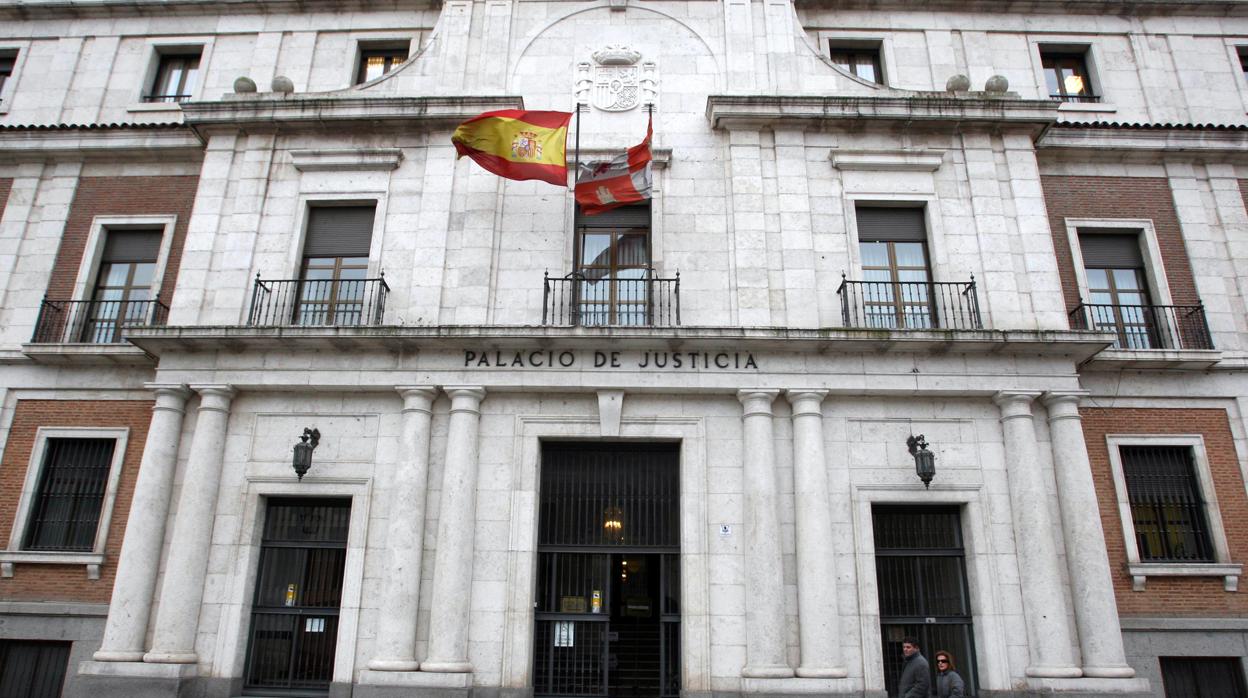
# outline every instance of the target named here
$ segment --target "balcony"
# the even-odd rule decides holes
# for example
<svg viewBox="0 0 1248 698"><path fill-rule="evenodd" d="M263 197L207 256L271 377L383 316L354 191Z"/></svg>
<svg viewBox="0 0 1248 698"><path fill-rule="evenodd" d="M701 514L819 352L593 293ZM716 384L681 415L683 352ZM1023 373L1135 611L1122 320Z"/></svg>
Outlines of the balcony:
<svg viewBox="0 0 1248 698"><path fill-rule="evenodd" d="M382 276L374 279L316 279L266 280L256 277L247 325L253 327L343 327L376 326L383 324L386 300L390 289Z"/></svg>
<svg viewBox="0 0 1248 698"><path fill-rule="evenodd" d="M974 277L968 282L930 282L848 281L844 277L837 292L841 302L843 326L847 328L901 330L983 330Z"/></svg>
<svg viewBox="0 0 1248 698"><path fill-rule="evenodd" d="M169 308L158 300L90 300L86 301L54 300L44 298L42 303L32 339L32 344L79 344L114 345L124 342L122 330L126 328L165 325Z"/></svg>
<svg viewBox="0 0 1248 698"><path fill-rule="evenodd" d="M581 272L573 272L561 278L551 278L548 273L544 275L543 315L542 325L601 327L614 326L643 327L674 327L680 325L680 281L678 271L674 278L657 278L653 269L637 270L638 278L595 277Z"/></svg>
<svg viewBox="0 0 1248 698"><path fill-rule="evenodd" d="M1117 336L1112 348L1119 350L1210 350L1214 348L1202 305L1185 306L1127 305L1081 304L1070 313L1072 329L1112 332Z"/></svg>

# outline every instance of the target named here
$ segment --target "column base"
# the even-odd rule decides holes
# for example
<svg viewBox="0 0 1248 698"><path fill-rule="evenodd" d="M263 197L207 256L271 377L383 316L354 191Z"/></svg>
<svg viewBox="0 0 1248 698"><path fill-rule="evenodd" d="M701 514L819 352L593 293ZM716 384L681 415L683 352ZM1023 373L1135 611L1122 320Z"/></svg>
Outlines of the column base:
<svg viewBox="0 0 1248 698"><path fill-rule="evenodd" d="M757 665L744 667L741 674L742 678L760 678L764 679L773 678L791 678L795 675L793 669L787 665Z"/></svg>
<svg viewBox="0 0 1248 698"><path fill-rule="evenodd" d="M811 667L799 666L794 672L797 678L826 679L838 679L847 677L848 673L847 669L839 667Z"/></svg>
<svg viewBox="0 0 1248 698"><path fill-rule="evenodd" d="M358 684L376 686L442 689L450 689L467 691L471 686L471 673L434 673L423 671L379 671L371 669L365 669L360 674Z"/></svg>
<svg viewBox="0 0 1248 698"><path fill-rule="evenodd" d="M821 697L834 696L853 696L860 698L863 694L864 687L862 678L794 678L760 679L743 678L741 682L741 695L764 695L770 698L781 698L785 696L798 696L817 695ZM717 690L714 695L720 695Z"/></svg>
<svg viewBox="0 0 1248 698"><path fill-rule="evenodd" d="M375 671L392 672L415 672L419 669L420 663L413 659L409 660L399 659L389 659L380 658L371 660L368 664L368 669Z"/></svg>
<svg viewBox="0 0 1248 698"><path fill-rule="evenodd" d="M1115 696L1152 696L1150 685L1146 679L1136 678L1125 679L1119 678L1089 678L1059 679L1029 678L1026 682L1027 688L1032 692L1048 694L1065 694L1071 697L1114 695Z"/></svg>
<svg viewBox="0 0 1248 698"><path fill-rule="evenodd" d="M143 662L86 661L79 664L78 673L83 676L114 677L120 677L150 679L166 679L173 680L189 678L198 675L198 666L188 664L154 664Z"/></svg>
<svg viewBox="0 0 1248 698"><path fill-rule="evenodd" d="M143 655L143 662L155 664L195 664L198 659L196 652L169 652L152 650Z"/></svg>
<svg viewBox="0 0 1248 698"><path fill-rule="evenodd" d="M1026 676L1036 678L1042 678L1067 679L1078 678L1083 675L1081 668L1069 666L1032 666L1026 668L1025 672Z"/></svg>
<svg viewBox="0 0 1248 698"><path fill-rule="evenodd" d="M123 651L117 650L98 650L92 656L93 660L97 662L142 662L144 657L145 651L141 650Z"/></svg>
<svg viewBox="0 0 1248 698"><path fill-rule="evenodd" d="M1082 669L1084 677L1093 678L1127 679L1135 677L1135 671L1132 667L1125 665L1107 666L1084 666Z"/></svg>
<svg viewBox="0 0 1248 698"><path fill-rule="evenodd" d="M422 672L439 673L471 673L473 670L472 663L465 661L433 661L427 660L420 665Z"/></svg>

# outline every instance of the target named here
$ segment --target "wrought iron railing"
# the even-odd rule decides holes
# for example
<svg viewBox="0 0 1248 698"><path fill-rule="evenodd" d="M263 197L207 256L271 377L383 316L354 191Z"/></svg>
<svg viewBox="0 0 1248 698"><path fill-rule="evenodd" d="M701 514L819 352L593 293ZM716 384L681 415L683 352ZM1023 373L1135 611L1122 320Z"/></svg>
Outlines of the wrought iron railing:
<svg viewBox="0 0 1248 698"><path fill-rule="evenodd" d="M1113 347L1120 349L1214 349L1203 305L1180 306L1081 304L1070 313L1072 329L1112 331L1117 337Z"/></svg>
<svg viewBox="0 0 1248 698"><path fill-rule="evenodd" d="M680 283L679 272L672 278L656 278L653 269L639 269L637 278L599 277L582 272L573 272L561 278L553 278L544 273L543 325L602 326L640 326L663 327L680 325Z"/></svg>
<svg viewBox="0 0 1248 698"><path fill-rule="evenodd" d="M383 275L379 279L267 280L256 277L248 320L249 326L373 326L382 324L389 289Z"/></svg>
<svg viewBox="0 0 1248 698"><path fill-rule="evenodd" d="M189 94L148 94L143 96L143 101L147 103L180 103L188 100L193 96Z"/></svg>
<svg viewBox="0 0 1248 698"><path fill-rule="evenodd" d="M929 329L977 330L983 328L974 277L968 282L934 282L848 281L843 274L842 283L837 292L841 300L843 326L849 328L914 330Z"/></svg>
<svg viewBox="0 0 1248 698"><path fill-rule="evenodd" d="M1071 94L1050 94L1050 99L1057 101L1077 103L1099 103L1102 99L1100 95L1086 94L1073 95Z"/></svg>
<svg viewBox="0 0 1248 698"><path fill-rule="evenodd" d="M119 343L123 341L121 330L127 327L164 325L169 308L158 300L91 300L87 301L53 300L45 298L42 303L31 343L73 343L104 344Z"/></svg>

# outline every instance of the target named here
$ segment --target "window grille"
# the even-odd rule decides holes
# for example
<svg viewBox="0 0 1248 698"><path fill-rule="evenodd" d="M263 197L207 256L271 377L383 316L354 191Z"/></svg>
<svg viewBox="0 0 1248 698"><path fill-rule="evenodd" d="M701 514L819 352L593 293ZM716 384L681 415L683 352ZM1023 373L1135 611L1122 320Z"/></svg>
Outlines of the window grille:
<svg viewBox="0 0 1248 698"><path fill-rule="evenodd" d="M1159 657L1166 698L1248 698L1248 692L1245 688L1243 669L1240 657Z"/></svg>
<svg viewBox="0 0 1248 698"><path fill-rule="evenodd" d="M56 642L13 640L2 640L0 644L0 697L45 698L60 698L68 665L71 642Z"/></svg>
<svg viewBox="0 0 1248 698"><path fill-rule="evenodd" d="M31 512L23 549L35 550L90 552L93 548L115 446L114 439L48 439L42 468Z"/></svg>
<svg viewBox="0 0 1248 698"><path fill-rule="evenodd" d="M1146 562L1213 562L1213 551L1205 514L1205 505L1200 492L1190 448L1185 446L1121 446L1120 451L1140 559Z"/></svg>

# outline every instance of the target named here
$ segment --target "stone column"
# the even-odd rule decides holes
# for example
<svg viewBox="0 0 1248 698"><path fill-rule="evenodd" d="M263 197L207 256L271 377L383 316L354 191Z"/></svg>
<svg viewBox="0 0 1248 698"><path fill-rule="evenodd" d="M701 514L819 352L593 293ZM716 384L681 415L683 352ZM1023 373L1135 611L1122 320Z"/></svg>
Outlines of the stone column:
<svg viewBox="0 0 1248 698"><path fill-rule="evenodd" d="M792 406L797 581L800 645L800 663L795 673L802 678L844 678L848 671L841 664L836 571L832 545L832 530L821 405L827 390L788 390L786 396Z"/></svg>
<svg viewBox="0 0 1248 698"><path fill-rule="evenodd" d="M195 642L204 586L220 480L230 407L235 391L229 385L191 386L201 396L185 474L180 492L156 621L152 649L143 656L144 662L157 663L187 664L196 662Z"/></svg>
<svg viewBox="0 0 1248 698"><path fill-rule="evenodd" d="M474 551L476 486L478 463L480 405L486 391L479 387L444 387L452 402L440 504L428 657L421 665L422 671L448 673L472 672L472 667L467 657L468 633Z"/></svg>
<svg viewBox="0 0 1248 698"><path fill-rule="evenodd" d="M786 660L786 632L783 575L777 489L774 468L772 404L779 390L740 390L737 397L743 403L743 454L745 501L746 663L741 676L748 678L788 678L794 675Z"/></svg>
<svg viewBox="0 0 1248 698"><path fill-rule="evenodd" d="M121 550L102 645L94 655L95 661L142 661L145 649L145 640L157 579L186 403L190 392L184 385L148 384L148 388L155 392L156 398L127 520L126 533Z"/></svg>
<svg viewBox="0 0 1248 698"><path fill-rule="evenodd" d="M1054 530L1048 508L1048 498L1040 467L1039 452L1032 412L1032 403L1038 392L1004 391L996 394L994 400L1000 409L1009 484L1024 613L1030 650L1031 665L1025 670L1028 676L1046 678L1073 678L1081 676L1081 670L1074 665L1072 646L1056 546L1053 537Z"/></svg>
<svg viewBox="0 0 1248 698"><path fill-rule="evenodd" d="M1099 509L1078 407L1083 392L1049 392L1043 398L1049 414L1050 436L1072 596L1082 658L1083 675L1088 677L1127 678L1134 676L1134 670L1127 664Z"/></svg>
<svg viewBox="0 0 1248 698"><path fill-rule="evenodd" d="M369 662L369 668L381 671L416 671L420 664L415 658L416 633L425 519L432 409L436 387L401 387L397 388L404 401L398 463L391 484L388 534L386 541L386 562L383 590L384 608L378 620L375 658Z"/></svg>

